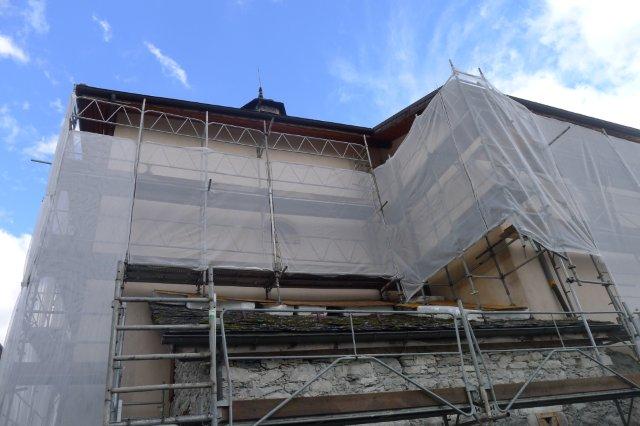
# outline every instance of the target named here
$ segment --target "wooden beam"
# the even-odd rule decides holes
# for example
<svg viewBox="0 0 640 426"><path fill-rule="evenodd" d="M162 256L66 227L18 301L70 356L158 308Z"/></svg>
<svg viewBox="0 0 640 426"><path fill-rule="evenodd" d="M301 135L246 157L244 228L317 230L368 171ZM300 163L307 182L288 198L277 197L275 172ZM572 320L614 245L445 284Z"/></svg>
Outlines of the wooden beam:
<svg viewBox="0 0 640 426"><path fill-rule="evenodd" d="M271 417L275 419L320 416L327 416L395 410L403 410L433 407L441 407L440 403L420 390L384 392L295 398ZM640 395L640 391L614 376L601 377L543 381L533 382L527 387L514 407L554 405L560 400L573 402L603 400ZM280 403L284 399L272 399L240 400L234 401L234 421L246 421L257 420ZM466 393L464 387L433 389L434 393L455 405L462 406L467 404ZM506 403L513 397L522 385L522 383L494 384L496 395L499 401ZM627 376L636 383L640 383L640 373ZM224 412L223 415L226 420L228 413Z"/></svg>

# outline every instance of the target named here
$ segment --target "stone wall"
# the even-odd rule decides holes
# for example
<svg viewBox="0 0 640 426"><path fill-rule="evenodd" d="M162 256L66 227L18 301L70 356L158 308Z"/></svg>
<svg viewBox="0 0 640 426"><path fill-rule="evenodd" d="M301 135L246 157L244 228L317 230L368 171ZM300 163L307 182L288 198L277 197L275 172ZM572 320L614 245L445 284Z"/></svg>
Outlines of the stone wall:
<svg viewBox="0 0 640 426"><path fill-rule="evenodd" d="M231 367L234 399L277 398L289 396L329 365L330 361L278 360L234 362ZM416 388L401 377L383 366L369 360L349 360L338 364L311 385L301 396L310 396L407 390ZM387 365L428 388L456 387L465 385L461 376L460 360L458 355L422 355L379 358ZM564 418L567 424L622 424L612 401L585 404L578 404L561 407L546 407L514 411L510 417L497 423L518 425L537 424L536 413L544 413L562 410L560 418ZM494 383L524 382L540 364L544 357L542 352L501 352L486 355L485 359ZM604 371L597 364L577 352L556 353L548 362L536 380L593 377L612 374ZM176 391L172 404L172 414L180 415L196 413L206 409L208 395L206 390ZM175 368L175 382L207 381L210 364L203 362L177 362ZM606 363L616 371L625 372L638 371L637 364L626 354L609 350L603 357ZM442 419L397 422L393 424L440 424ZM470 360L465 358L465 370L471 382L475 382L475 376ZM628 401L621 401L624 411L628 411ZM640 424L640 415L635 412L634 417L638 422L631 424ZM223 388L226 399L227 384L223 383Z"/></svg>

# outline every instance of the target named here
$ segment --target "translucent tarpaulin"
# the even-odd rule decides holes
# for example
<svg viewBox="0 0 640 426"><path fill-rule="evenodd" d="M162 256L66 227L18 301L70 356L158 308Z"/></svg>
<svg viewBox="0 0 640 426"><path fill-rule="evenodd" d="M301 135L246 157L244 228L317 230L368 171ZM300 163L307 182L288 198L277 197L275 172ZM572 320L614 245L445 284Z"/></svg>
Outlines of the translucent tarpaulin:
<svg viewBox="0 0 640 426"><path fill-rule="evenodd" d="M272 245L266 164L262 159L209 151L207 155L206 200L205 236L206 254L205 263L217 267L227 267L269 269L273 269L273 249Z"/></svg>
<svg viewBox="0 0 640 426"><path fill-rule="evenodd" d="M144 142L141 147L138 165L132 219L130 249L130 263L171 264L178 266L200 267L202 263L203 248L204 170L204 150L200 148L183 148Z"/></svg>
<svg viewBox="0 0 640 426"><path fill-rule="evenodd" d="M136 143L131 140L74 131L62 136L55 162L60 165L50 177L55 184L42 211L41 240L33 245L27 266L29 286L23 287L16 307L0 365L0 425L83 425L100 423L104 398L114 281L117 262L123 259L126 253L130 220L130 206L133 190L133 169Z"/></svg>
<svg viewBox="0 0 640 426"><path fill-rule="evenodd" d="M392 266L384 227L376 204L372 175L366 172L328 167L285 162L272 162L272 171L274 202L277 235L283 263L290 271L334 275L342 274L393 275L394 270Z"/></svg>
<svg viewBox="0 0 640 426"><path fill-rule="evenodd" d="M553 142L551 147L558 166L571 192L584 211L597 248L615 282L619 295L634 310L640 308L640 284L637 279L640 275L640 187L637 179L638 167L640 159L640 145L629 141L609 137L603 133L544 117L537 117L538 123Z"/></svg>
<svg viewBox="0 0 640 426"><path fill-rule="evenodd" d="M219 267L272 269L273 263L265 163L259 159L214 151L206 148L181 147L145 142L142 146L139 160L131 231L130 258L131 263L182 266L202 269L208 265Z"/></svg>
<svg viewBox="0 0 640 426"><path fill-rule="evenodd" d="M180 147L144 142L140 153L133 210L130 250L131 263L183 266L196 268L215 267L271 270L274 266L274 249L272 244L267 172L268 163L265 159L215 151L209 148ZM290 272L329 274L393 275L383 227L374 199L372 174L340 168L283 162L271 162L275 226L282 265Z"/></svg>
<svg viewBox="0 0 640 426"><path fill-rule="evenodd" d="M511 223L523 234L531 236L552 250L596 252L586 221L568 191L557 169L547 140L538 127L533 114L521 105L498 92L482 78L455 73L432 100L424 112L414 120L412 128L394 155L375 171L383 202L388 202L384 210L391 229L394 255L404 277L405 292L409 297L421 282L441 268L489 231L505 221Z"/></svg>
<svg viewBox="0 0 640 426"><path fill-rule="evenodd" d="M189 147L157 143L156 134L147 136L139 150L134 140L74 131L62 133L25 270L25 284L18 299L0 368L0 423L23 425L79 425L99 423L104 398L112 296L117 262L129 255L129 262L202 268L209 267L273 270L277 266L295 272L329 275L354 274L403 277L406 296L411 296L422 282L495 227L506 221L552 250L601 254L624 300L633 308L640 308L637 278L640 274L640 145L567 123L536 116L479 78L456 73L443 87L415 122L398 151L372 174L343 167L333 167L330 160L317 165L268 160L264 152L237 154L207 147ZM380 190L381 203L375 191L374 175Z"/></svg>

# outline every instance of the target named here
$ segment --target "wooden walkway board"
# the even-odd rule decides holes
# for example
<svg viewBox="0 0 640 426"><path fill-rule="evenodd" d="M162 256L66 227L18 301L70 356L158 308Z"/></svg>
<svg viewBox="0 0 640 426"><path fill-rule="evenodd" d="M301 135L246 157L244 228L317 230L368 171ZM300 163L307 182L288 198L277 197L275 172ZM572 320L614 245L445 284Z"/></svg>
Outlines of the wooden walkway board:
<svg viewBox="0 0 640 426"><path fill-rule="evenodd" d="M386 392L308 397L300 397L291 401L275 414L272 418L286 418L323 416L434 407L438 407L442 405L420 390ZM633 391L633 387L615 376L604 377L555 380L532 382L525 390L514 408L528 406L535 399L548 401L548 405L555 404L564 397L579 400L603 400L612 399L613 394ZM259 419L284 399L234 400L234 421L247 421ZM433 389L435 393L455 405L463 405L467 403L464 387ZM522 383L494 385L496 396L499 400L506 403L516 394ZM640 383L640 373L626 376L636 383ZM636 389L635 396L640 395L640 390ZM546 405L538 401L535 405ZM225 419L228 413L224 413Z"/></svg>

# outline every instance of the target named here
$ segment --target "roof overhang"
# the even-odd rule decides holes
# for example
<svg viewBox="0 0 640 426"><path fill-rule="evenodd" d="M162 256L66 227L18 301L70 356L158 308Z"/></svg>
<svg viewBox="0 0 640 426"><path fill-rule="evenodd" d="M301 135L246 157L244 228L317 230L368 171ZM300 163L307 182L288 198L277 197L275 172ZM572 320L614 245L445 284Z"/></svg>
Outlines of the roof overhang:
<svg viewBox="0 0 640 426"><path fill-rule="evenodd" d="M409 130L416 115L422 113L432 99L438 92L440 88L436 89L380 123L373 127L358 126L293 116L281 116L253 110L134 93L101 88L78 84L75 88L76 95L101 98L113 101L120 101L140 105L145 98L147 104L163 111L204 120L204 115L208 111L210 120L251 128L262 129L263 123L273 121L273 131L361 143L365 135L372 147L388 148L393 140L406 134ZM532 112L598 130L604 130L610 135L640 142L640 130L630 127L512 96L512 99L522 104Z"/></svg>

